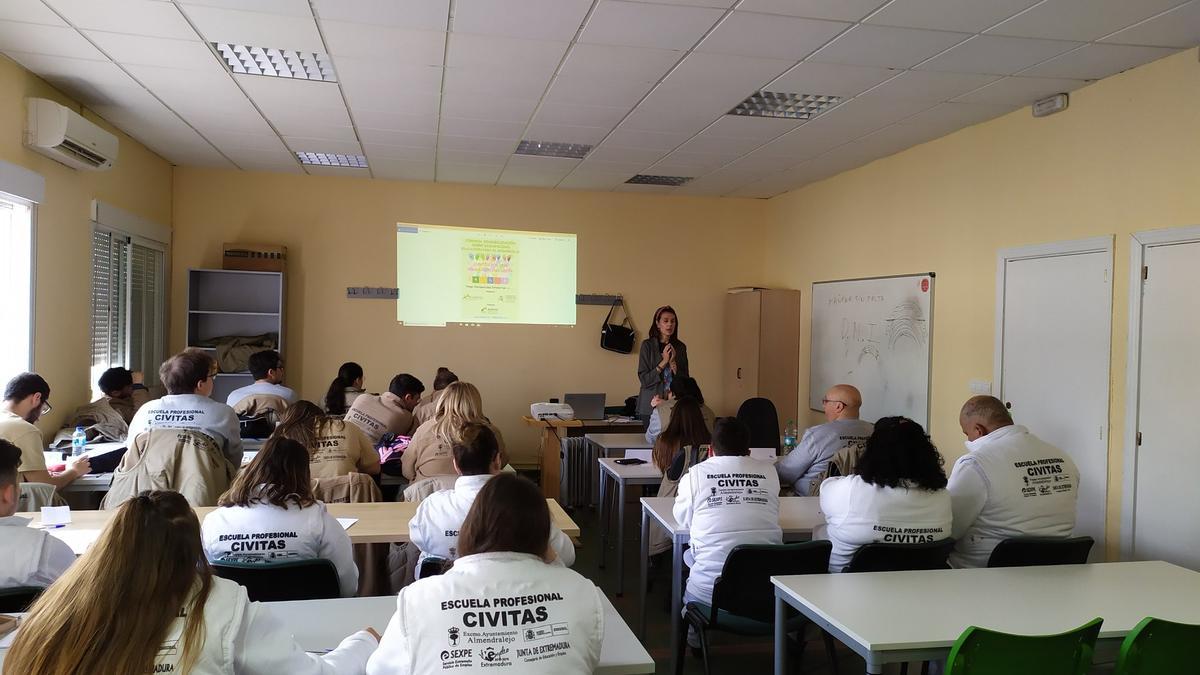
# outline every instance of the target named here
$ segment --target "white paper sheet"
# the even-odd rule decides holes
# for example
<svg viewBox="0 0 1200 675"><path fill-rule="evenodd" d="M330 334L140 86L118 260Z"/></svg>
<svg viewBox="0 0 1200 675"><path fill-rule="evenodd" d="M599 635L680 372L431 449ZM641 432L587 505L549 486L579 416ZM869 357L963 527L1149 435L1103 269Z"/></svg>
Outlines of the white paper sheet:
<svg viewBox="0 0 1200 675"><path fill-rule="evenodd" d="M51 528L46 530L48 534L61 540L68 545L77 556L83 554L100 536L101 530L97 529Z"/></svg>
<svg viewBox="0 0 1200 675"><path fill-rule="evenodd" d="M70 506L48 506L41 508L41 522L42 526L64 525L72 522Z"/></svg>
<svg viewBox="0 0 1200 675"><path fill-rule="evenodd" d="M342 526L345 531L351 528L359 519L355 518L337 518L337 520Z"/></svg>

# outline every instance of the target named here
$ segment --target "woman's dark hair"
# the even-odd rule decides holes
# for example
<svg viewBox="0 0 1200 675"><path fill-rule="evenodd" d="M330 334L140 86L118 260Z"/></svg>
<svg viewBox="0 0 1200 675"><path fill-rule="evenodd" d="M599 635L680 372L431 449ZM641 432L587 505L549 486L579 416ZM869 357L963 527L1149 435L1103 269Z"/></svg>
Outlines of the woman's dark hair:
<svg viewBox="0 0 1200 675"><path fill-rule="evenodd" d="M476 497L459 532L458 553L460 557L488 552L515 552L543 556L547 549L551 523L550 514L545 498L538 487L527 479L513 473L501 473L487 481Z"/></svg>
<svg viewBox="0 0 1200 675"><path fill-rule="evenodd" d="M433 385L435 391L440 391L444 389L450 384L459 381L458 376L446 367L439 367L434 378Z"/></svg>
<svg viewBox="0 0 1200 675"><path fill-rule="evenodd" d="M693 398L702 405L704 404L704 398L697 382L693 377L680 377L676 376L671 383L670 390L675 399L681 399L687 397Z"/></svg>
<svg viewBox="0 0 1200 675"><path fill-rule="evenodd" d="M857 465L857 473L865 482L882 487L913 487L934 492L947 486L947 477L943 468L944 459L919 423L904 417L886 417L878 420Z"/></svg>
<svg viewBox="0 0 1200 675"><path fill-rule="evenodd" d="M463 427L460 441L453 444L451 449L453 458L461 475L483 475L489 473L493 462L499 453L499 444L494 433L485 423L469 423Z"/></svg>
<svg viewBox="0 0 1200 675"><path fill-rule="evenodd" d="M218 506L250 506L258 504L269 504L286 508L290 502L302 507L312 505L316 500L312 491L309 453L305 446L293 440L273 435L266 442L255 458L238 473L231 487L218 499Z"/></svg>
<svg viewBox="0 0 1200 675"><path fill-rule="evenodd" d="M311 453L316 449L316 441L320 424L328 418L315 403L305 400L290 404L271 436L275 436L290 439L299 443Z"/></svg>
<svg viewBox="0 0 1200 675"><path fill-rule="evenodd" d="M352 386L355 381L363 377L364 372L361 366L354 362L346 362L341 365L337 376L330 385L325 398L325 408L328 413L334 415L344 415L347 411L345 400L345 389Z"/></svg>
<svg viewBox="0 0 1200 675"><path fill-rule="evenodd" d="M649 337L653 339L661 344L661 335L657 324L662 314L667 313L673 314L676 318L675 330L672 334L669 340L670 343L675 343L679 341L679 321L678 314L669 304L658 308L654 314L653 320L649 329Z"/></svg>
<svg viewBox="0 0 1200 675"><path fill-rule="evenodd" d="M713 446L714 454L718 456L749 456L750 440L750 431L746 424L735 417L722 417L715 420L713 435Z"/></svg>
<svg viewBox="0 0 1200 675"><path fill-rule="evenodd" d="M694 447L709 444L712 438L703 416L699 402L689 397L675 401L668 425L656 439L652 453L653 462L659 469L665 472L681 449L689 446Z"/></svg>

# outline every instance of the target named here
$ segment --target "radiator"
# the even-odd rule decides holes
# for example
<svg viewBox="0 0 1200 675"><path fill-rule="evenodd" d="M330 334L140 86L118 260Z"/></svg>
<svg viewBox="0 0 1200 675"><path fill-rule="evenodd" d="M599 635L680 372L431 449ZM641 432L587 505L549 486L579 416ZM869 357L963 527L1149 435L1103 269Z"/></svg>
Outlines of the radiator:
<svg viewBox="0 0 1200 675"><path fill-rule="evenodd" d="M560 438L560 454L561 458L559 502L565 507L578 507L598 504L598 466L596 448L583 437Z"/></svg>

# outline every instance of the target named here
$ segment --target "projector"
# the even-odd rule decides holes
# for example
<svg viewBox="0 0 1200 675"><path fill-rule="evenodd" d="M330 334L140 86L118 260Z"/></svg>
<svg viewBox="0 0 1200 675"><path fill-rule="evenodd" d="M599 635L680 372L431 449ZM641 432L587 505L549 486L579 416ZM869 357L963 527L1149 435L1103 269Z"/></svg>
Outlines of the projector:
<svg viewBox="0 0 1200 675"><path fill-rule="evenodd" d="M557 403L542 402L531 404L531 416L539 421L544 420L574 420L574 412L571 406L563 403Z"/></svg>

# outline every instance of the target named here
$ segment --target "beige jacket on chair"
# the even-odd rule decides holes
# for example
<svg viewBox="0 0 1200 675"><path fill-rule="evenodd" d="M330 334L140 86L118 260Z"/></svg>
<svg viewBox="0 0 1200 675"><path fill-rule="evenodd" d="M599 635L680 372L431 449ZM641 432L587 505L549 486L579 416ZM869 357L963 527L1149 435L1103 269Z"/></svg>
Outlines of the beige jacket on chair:
<svg viewBox="0 0 1200 675"><path fill-rule="evenodd" d="M272 421L277 423L282 418L288 407L288 401L279 395L258 393L247 396L238 401L233 407L234 412L241 417L254 417L269 413L273 416Z"/></svg>
<svg viewBox="0 0 1200 675"><path fill-rule="evenodd" d="M132 440L114 474L110 489L102 501L101 508L112 509L145 490L170 490L180 492L193 507L216 506L219 496L229 489L235 470L213 439L199 431L167 428L158 428L145 431Z"/></svg>

